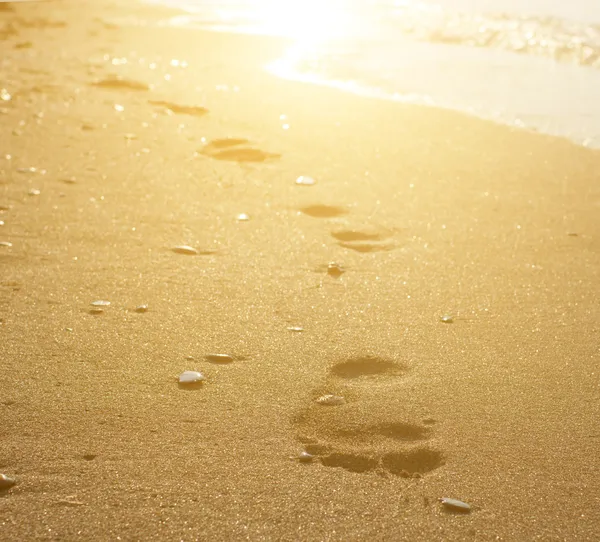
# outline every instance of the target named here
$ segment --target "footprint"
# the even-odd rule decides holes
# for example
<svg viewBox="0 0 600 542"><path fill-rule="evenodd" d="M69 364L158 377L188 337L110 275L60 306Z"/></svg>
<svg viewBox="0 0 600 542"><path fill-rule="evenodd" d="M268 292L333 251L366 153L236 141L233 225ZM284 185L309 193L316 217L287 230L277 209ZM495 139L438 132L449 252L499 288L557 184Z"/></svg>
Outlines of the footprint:
<svg viewBox="0 0 600 542"><path fill-rule="evenodd" d="M148 102L152 105L161 107L176 114L183 114L193 116L205 116L210 111L206 108L199 106L193 106L179 105L172 102L164 101L157 101L151 100Z"/></svg>
<svg viewBox="0 0 600 542"><path fill-rule="evenodd" d="M94 86L114 90L148 91L149 87L147 84L134 80L127 79L120 76L111 76L91 84Z"/></svg>
<svg viewBox="0 0 600 542"><path fill-rule="evenodd" d="M213 140L206 144L200 152L202 154L218 160L233 161L243 163L257 163L264 162L280 158L280 154L266 152L249 146L249 140L242 138L223 138Z"/></svg>
<svg viewBox="0 0 600 542"><path fill-rule="evenodd" d="M405 477L421 477L444 464L444 455L431 444L434 431L431 423L398 420L391 397L401 397L404 391L401 387L403 377L408 371L407 367L394 361L372 356L365 356L339 362L330 369L324 387L315 390L312 401L294 420L299 440L307 452L314 455L316 460L324 466L340 468L357 473L372 473ZM325 406L316 400L325 394L335 394L345 398L347 402L333 406Z"/></svg>
<svg viewBox="0 0 600 542"><path fill-rule="evenodd" d="M319 204L303 207L299 209L302 213L312 217L321 218L331 218L341 216L348 213L348 211L342 207L332 206Z"/></svg>
<svg viewBox="0 0 600 542"><path fill-rule="evenodd" d="M364 253L382 251L388 251L394 249L395 245L388 240L393 236L393 232L387 231L379 231L340 230L331 233L341 247Z"/></svg>

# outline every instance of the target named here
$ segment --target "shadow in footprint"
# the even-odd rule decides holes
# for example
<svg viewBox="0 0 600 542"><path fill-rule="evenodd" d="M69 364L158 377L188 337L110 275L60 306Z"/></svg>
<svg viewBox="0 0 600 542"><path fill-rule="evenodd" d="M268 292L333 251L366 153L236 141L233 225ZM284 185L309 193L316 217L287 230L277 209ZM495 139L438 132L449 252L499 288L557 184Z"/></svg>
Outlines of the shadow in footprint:
<svg viewBox="0 0 600 542"><path fill-rule="evenodd" d="M165 101L159 101L149 100L149 103L152 105L161 107L176 114L183 114L193 116L205 116L210 111L206 108L199 106L193 106L179 105L171 102Z"/></svg>
<svg viewBox="0 0 600 542"><path fill-rule="evenodd" d="M241 163L261 163L280 158L281 154L270 153L248 146L249 140L242 138L226 138L222 139L217 139L209 142L199 153L217 160L229 161L233 161Z"/></svg>
<svg viewBox="0 0 600 542"><path fill-rule="evenodd" d="M418 448L413 450L393 452L383 456L381 463L383 469L394 475L402 475L407 472L412 474L417 473L423 474L432 471L445 463L442 454L438 451L427 448Z"/></svg>
<svg viewBox="0 0 600 542"><path fill-rule="evenodd" d="M347 210L341 207L318 204L316 205L310 205L299 209L302 213L312 217L321 218L331 218L341 216L346 214L349 212Z"/></svg>
<svg viewBox="0 0 600 542"><path fill-rule="evenodd" d="M123 78L119 76L111 76L102 80L92 83L92 86L114 90L144 91L148 91L150 87L146 84L138 81Z"/></svg>
<svg viewBox="0 0 600 542"><path fill-rule="evenodd" d="M413 441L428 439L430 431L425 427L407 423L386 423L374 427L374 433L397 440L408 441Z"/></svg>
<svg viewBox="0 0 600 542"><path fill-rule="evenodd" d="M338 240L344 242L367 241L380 241L388 236L377 233L367 233L350 230L346 231L332 232L332 236Z"/></svg>
<svg viewBox="0 0 600 542"><path fill-rule="evenodd" d="M331 374L344 379L350 379L368 376L387 374L396 375L401 374L407 370L404 367L392 361L374 357L367 356L365 357L355 358L338 363L332 367Z"/></svg>
<svg viewBox="0 0 600 542"><path fill-rule="evenodd" d="M362 455L358 455L346 453L332 453L321 458L321 463L325 466L342 468L349 471L359 473L363 473L376 470L378 467L379 462L377 459Z"/></svg>

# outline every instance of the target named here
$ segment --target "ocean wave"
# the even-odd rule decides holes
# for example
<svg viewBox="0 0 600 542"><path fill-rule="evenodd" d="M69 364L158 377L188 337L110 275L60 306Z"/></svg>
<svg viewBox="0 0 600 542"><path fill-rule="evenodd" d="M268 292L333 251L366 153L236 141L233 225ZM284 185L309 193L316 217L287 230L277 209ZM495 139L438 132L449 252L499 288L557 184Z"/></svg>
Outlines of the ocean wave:
<svg viewBox="0 0 600 542"><path fill-rule="evenodd" d="M546 57L561 62L570 62L585 66L600 68L600 25L586 24L552 17L500 14L477 15L466 13L450 13L441 9L422 5L417 6L396 7L393 11L392 26L387 25L388 31L396 31L422 41L485 48L497 48L516 53Z"/></svg>

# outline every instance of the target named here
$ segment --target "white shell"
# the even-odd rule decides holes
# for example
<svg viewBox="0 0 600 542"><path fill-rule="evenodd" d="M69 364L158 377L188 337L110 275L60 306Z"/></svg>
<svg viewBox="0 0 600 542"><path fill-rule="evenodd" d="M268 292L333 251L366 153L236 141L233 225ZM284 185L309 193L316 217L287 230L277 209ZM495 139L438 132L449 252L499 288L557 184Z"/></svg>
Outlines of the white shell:
<svg viewBox="0 0 600 542"><path fill-rule="evenodd" d="M303 451L299 454L298 459L298 461L302 463L310 463L314 459L313 455L305 451Z"/></svg>
<svg viewBox="0 0 600 542"><path fill-rule="evenodd" d="M106 300L96 300L91 303L92 306L97 307L103 307L110 306L111 302Z"/></svg>
<svg viewBox="0 0 600 542"><path fill-rule="evenodd" d="M304 328L300 326L290 326L286 329L288 329L288 331L297 332L303 332L304 330Z"/></svg>
<svg viewBox="0 0 600 542"><path fill-rule="evenodd" d="M197 255L198 251L192 247L187 245L180 245L172 248L172 251L179 254L192 255Z"/></svg>
<svg viewBox="0 0 600 542"><path fill-rule="evenodd" d="M444 315L439 319L444 323L453 323L453 317L449 315Z"/></svg>
<svg viewBox="0 0 600 542"><path fill-rule="evenodd" d="M250 220L250 218L248 214L244 213L241 213L237 215L236 218L238 221L246 221Z"/></svg>
<svg viewBox="0 0 600 542"><path fill-rule="evenodd" d="M331 395L333 394L328 394L320 397L315 401L321 405L332 406L336 406L345 404L345 398L341 396Z"/></svg>
<svg viewBox="0 0 600 542"><path fill-rule="evenodd" d="M301 176L296 179L296 185L311 186L315 184L316 184L316 180L310 177L306 176Z"/></svg>
<svg viewBox="0 0 600 542"><path fill-rule="evenodd" d="M215 363L230 363L234 361L234 360L233 356L227 354L217 353L210 353L212 354L207 354L205 357L206 360Z"/></svg>
<svg viewBox="0 0 600 542"><path fill-rule="evenodd" d="M440 501L446 508L452 509L456 511L463 512L471 512L471 506L464 502L456 499L448 498L441 498Z"/></svg>
<svg viewBox="0 0 600 542"><path fill-rule="evenodd" d="M195 371L184 371L179 377L179 384L192 384L204 381L205 377L199 372Z"/></svg>
<svg viewBox="0 0 600 542"><path fill-rule="evenodd" d="M0 241L0 246L7 247L11 247L13 246L11 242L5 241Z"/></svg>

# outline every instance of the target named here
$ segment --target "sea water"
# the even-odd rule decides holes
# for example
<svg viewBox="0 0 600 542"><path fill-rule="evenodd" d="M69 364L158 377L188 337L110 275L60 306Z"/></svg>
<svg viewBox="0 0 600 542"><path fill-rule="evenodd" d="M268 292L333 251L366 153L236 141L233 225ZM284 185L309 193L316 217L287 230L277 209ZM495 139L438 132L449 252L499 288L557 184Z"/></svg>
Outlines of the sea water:
<svg viewBox="0 0 600 542"><path fill-rule="evenodd" d="M172 18L171 23L220 31L280 35L294 38L294 43L276 62L264 67L275 75L314 84L333 86L343 91L379 98L454 109L507 124L569 138L584 145L600 147L600 0L440 0L429 2L413 0L237 0L145 0L185 9L189 16Z"/></svg>

